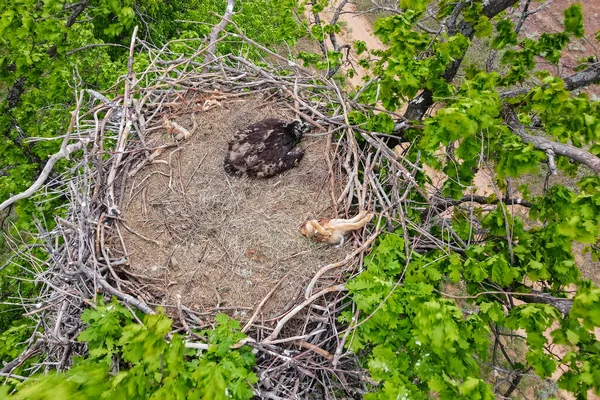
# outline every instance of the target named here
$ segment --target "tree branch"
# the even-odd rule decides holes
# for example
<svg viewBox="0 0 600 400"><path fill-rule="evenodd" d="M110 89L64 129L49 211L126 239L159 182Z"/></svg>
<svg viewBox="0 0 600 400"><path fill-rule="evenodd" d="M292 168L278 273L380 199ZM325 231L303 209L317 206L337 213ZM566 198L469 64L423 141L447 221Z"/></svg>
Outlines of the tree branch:
<svg viewBox="0 0 600 400"><path fill-rule="evenodd" d="M330 22L330 25L334 25L336 24L343 9L348 2L348 0L342 0L338 6L337 6L335 11ZM330 40L333 46L335 51L339 51L339 45L336 38L335 33L331 32L329 35Z"/></svg>
<svg viewBox="0 0 600 400"><path fill-rule="evenodd" d="M91 0L84 0L77 3L77 6L73 7L73 11L66 21L65 26L68 29L75 23L77 19L83 12L88 6ZM55 44L48 50L47 54L52 58L57 54L57 45ZM66 37L66 34L63 35Z"/></svg>
<svg viewBox="0 0 600 400"><path fill-rule="evenodd" d="M466 195L459 199L453 199L437 196L432 199L432 204L438 212L442 212L453 206L459 205L463 203L474 202L483 205L496 205L501 202L507 205L518 205L529 208L533 206L531 203L519 198L500 199L477 195Z"/></svg>
<svg viewBox="0 0 600 400"><path fill-rule="evenodd" d="M600 62L593 64L584 70L570 76L564 79L565 84L565 88L570 91L596 83L600 83Z"/></svg>
<svg viewBox="0 0 600 400"><path fill-rule="evenodd" d="M429 108L433 103L433 94L431 90L425 89L421 94L409 102L407 109L403 117L409 120L420 120L425 114ZM486 17L491 18L516 3L519 0L490 0L483 9L483 13ZM456 17L448 25L448 30L450 34L460 33L472 40L474 33L474 29L470 23L463 21L455 27L455 23ZM446 82L451 82L454 78L461 64L464 54L456 59L448 66L443 75ZM461 7L459 2L456 7Z"/></svg>
<svg viewBox="0 0 600 400"><path fill-rule="evenodd" d="M553 142L543 137L531 135L527 132L525 128L520 122L514 110L509 106L505 104L503 112L508 126L512 132L521 138L526 144L532 144L534 148L548 153L550 151L558 155L564 156L581 164L585 165L600 175L600 159L587 151L571 145Z"/></svg>
<svg viewBox="0 0 600 400"><path fill-rule="evenodd" d="M526 303L538 303L547 304L553 306L557 309L564 315L568 315L571 309L573 303L573 299L555 297L548 294L537 291L533 291L525 296L514 295L513 296Z"/></svg>
<svg viewBox="0 0 600 400"><path fill-rule="evenodd" d="M82 103L83 94L80 94L76 107L72 114L71 120L65 136L62 143L59 151L51 156L35 182L26 190L18 195L12 196L0 204L0 211L4 210L12 204L19 200L27 198L34 194L38 190L40 189L47 179L56 163L63 158L69 159L70 154L81 149L86 142L82 141L68 145L69 139Z"/></svg>
<svg viewBox="0 0 600 400"><path fill-rule="evenodd" d="M600 83L600 62L599 62L589 66L589 67L582 71L576 73L565 78L564 81L566 90L571 91L597 83ZM512 98L529 93L531 89L524 88L520 89L517 89L504 92L500 94L500 99Z"/></svg>
<svg viewBox="0 0 600 400"><path fill-rule="evenodd" d="M215 54L216 43L219 34L226 26L233 13L233 11L235 4L235 0L227 0L227 5L225 13L222 18L220 22L212 28L210 33L208 37L209 41L209 44L207 48L207 62L211 62L216 59Z"/></svg>

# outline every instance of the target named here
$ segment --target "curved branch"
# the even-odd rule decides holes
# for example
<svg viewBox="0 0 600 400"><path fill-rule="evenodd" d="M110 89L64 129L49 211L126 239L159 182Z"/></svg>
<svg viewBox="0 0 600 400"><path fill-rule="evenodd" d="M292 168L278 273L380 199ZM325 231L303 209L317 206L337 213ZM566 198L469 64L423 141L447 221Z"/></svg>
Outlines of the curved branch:
<svg viewBox="0 0 600 400"><path fill-rule="evenodd" d="M83 97L83 92L78 96L76 108L72 113L71 120L65 136L62 143L59 151L51 156L36 180L28 189L23 192L9 198L0 204L0 211L5 209L17 201L31 196L40 189L47 179L56 163L63 158L69 159L70 154L81 149L86 142L80 142L68 145L69 139L82 103Z"/></svg>
<svg viewBox="0 0 600 400"><path fill-rule="evenodd" d="M334 292L347 291L345 285L341 284L326 288L308 298L300 304L293 309L280 320L277 325L273 331L262 343L265 344L270 344L274 340L275 340L286 323L305 307L310 304L318 298L328 293Z"/></svg>
<svg viewBox="0 0 600 400"><path fill-rule="evenodd" d="M506 123L513 133L520 137L526 144L532 144L534 148L546 152L553 152L558 155L564 156L581 164L585 165L600 175L600 159L587 151L571 145L554 142L540 136L534 136L529 134L519 120L514 110L509 105L504 105L504 115L506 119Z"/></svg>
<svg viewBox="0 0 600 400"><path fill-rule="evenodd" d="M64 158L68 158L70 154L81 149L83 145L83 141L78 143L72 144L67 146L51 156L38 178L27 190L16 195L12 196L0 204L0 211L5 209L17 201L27 198L31 196L42 187L52 170L55 164L60 160Z"/></svg>

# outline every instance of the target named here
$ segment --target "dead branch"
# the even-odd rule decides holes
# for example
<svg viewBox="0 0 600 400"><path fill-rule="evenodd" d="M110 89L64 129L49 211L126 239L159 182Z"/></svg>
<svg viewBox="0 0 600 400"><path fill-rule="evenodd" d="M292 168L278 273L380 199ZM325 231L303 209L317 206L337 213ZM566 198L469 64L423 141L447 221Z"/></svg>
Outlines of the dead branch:
<svg viewBox="0 0 600 400"><path fill-rule="evenodd" d="M30 197L40 189L47 180L55 165L58 161L64 158L68 160L71 154L81 149L89 141L85 140L72 144L68 144L71 138L71 134L81 106L83 98L83 94L81 92L77 98L77 102L75 110L71 113L72 115L71 120L59 151L51 156L36 180L28 189L18 195L12 196L0 204L0 211L2 211L17 201Z"/></svg>
<svg viewBox="0 0 600 400"><path fill-rule="evenodd" d="M209 71L208 70L208 64L216 60L215 51L217 39L220 33L226 26L233 13L233 11L235 4L235 0L227 0L227 5L225 13L222 18L220 22L212 28L210 33L208 37L209 44L206 50L206 63L205 72Z"/></svg>
<svg viewBox="0 0 600 400"><path fill-rule="evenodd" d="M119 165L122 160L127 138L132 125L132 122L128 111L130 106L131 98L131 87L134 83L133 60L134 62L134 50L138 26L135 26L130 43L130 48L128 62L128 73L125 82L125 89L123 103L125 111L123 116L120 121L118 142L116 148L116 157L115 157L107 179L108 183L107 198L107 203L109 207L109 212L111 216L120 214L116 206L116 201L114 191L114 183Z"/></svg>
<svg viewBox="0 0 600 400"><path fill-rule="evenodd" d="M286 323L305 307L310 304L316 299L328 293L335 292L344 291L346 290L345 285L337 285L324 289L310 297L300 304L293 309L281 319L273 331L262 343L268 344L272 341L276 339L278 335L283 328Z"/></svg>

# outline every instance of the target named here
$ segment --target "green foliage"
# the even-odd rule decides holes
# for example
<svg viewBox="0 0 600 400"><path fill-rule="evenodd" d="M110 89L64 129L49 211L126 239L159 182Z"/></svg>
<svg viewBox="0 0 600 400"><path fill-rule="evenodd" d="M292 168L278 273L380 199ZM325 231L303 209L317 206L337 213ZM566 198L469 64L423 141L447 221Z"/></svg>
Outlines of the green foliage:
<svg viewBox="0 0 600 400"><path fill-rule="evenodd" d="M427 398L430 392L437 393L442 398L472 398L493 399L493 393L488 384L478 378L479 368L472 355L484 358L489 344L489 330L483 319L476 315L465 317L454 301L443 299L435 289L439 286L442 276L440 271L445 257L433 252L425 256L417 256L407 263L405 256L403 239L396 234L388 234L380 238L374 251L365 261L365 271L348 283L347 287L361 314L361 318L350 325L356 325L356 331L348 346L355 351L369 349L368 367L372 377L379 383L377 391L365 398L379 399L403 397L421 399ZM341 320L352 322L352 311L342 312Z"/></svg>
<svg viewBox="0 0 600 400"><path fill-rule="evenodd" d="M161 313L144 317L143 324L134 323L131 313L114 300L106 306L101 300L96 308L85 310L83 318L89 327L80 334L78 340L88 344L89 354L86 359L77 360L74 366L65 373L54 373L32 378L24 384L16 386L16 393L8 398L21 399L54 399L58 398L81 399L97 398L158 399L250 399L253 395L251 384L257 383L257 377L251 370L256 361L249 347L245 346L232 351L229 347L245 337L240 331L239 323L223 314L217 316L215 329L199 332L207 337L210 347L205 353L186 348L183 338L176 334L166 339L171 330L171 320Z"/></svg>
<svg viewBox="0 0 600 400"><path fill-rule="evenodd" d="M564 11L564 20L565 32L573 33L574 36L580 38L584 36L583 13L581 4L573 4Z"/></svg>
<svg viewBox="0 0 600 400"><path fill-rule="evenodd" d="M372 71L380 77L378 86L369 87L365 90L361 99L369 104L373 104L375 97L374 93L379 91L379 99L388 110L396 110L406 98L413 97L424 85L438 96L450 96L454 91L453 87L444 79L443 72L454 59L461 57L469 44L469 40L462 35L446 36L430 45L430 38L428 34L417 31L413 28L423 14L415 9L410 9L401 14L379 19L375 25L375 32L386 46L386 50L372 51L380 59L372 66ZM419 56L426 50L431 53L432 57L423 57Z"/></svg>
<svg viewBox="0 0 600 400"><path fill-rule="evenodd" d="M511 20L507 19L503 19L498 22L496 26L497 34L494 38L492 42L491 47L495 49L502 49L509 45L517 45L517 35L514 29L514 24Z"/></svg>
<svg viewBox="0 0 600 400"><path fill-rule="evenodd" d="M25 347L26 341L30 338L33 327L31 325L25 318L20 319L14 319L10 327L0 333L0 343L3 343L0 347L0 362L10 362L19 356ZM28 360L25 364L17 368L13 373L17 374L21 373L21 371L29 366L33 360Z"/></svg>

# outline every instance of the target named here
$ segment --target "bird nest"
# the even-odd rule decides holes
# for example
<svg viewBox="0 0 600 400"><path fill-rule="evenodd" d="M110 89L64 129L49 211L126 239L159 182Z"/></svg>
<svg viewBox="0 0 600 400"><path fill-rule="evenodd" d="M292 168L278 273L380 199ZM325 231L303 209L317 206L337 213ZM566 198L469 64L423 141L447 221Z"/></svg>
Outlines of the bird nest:
<svg viewBox="0 0 600 400"><path fill-rule="evenodd" d="M152 163L135 174L127 183L122 214L124 254L128 256L130 267L135 274L143 276L148 289L161 296L163 304L177 304L177 296L181 296L183 305L208 315L215 311L230 311L234 317L247 321L267 294L276 287L260 308L261 317L270 319L289 309L300 296L303 288L321 267L339 260L344 251L330 246L316 245L300 235L299 226L308 217L334 215L329 188L329 168L327 164L328 140L322 136L305 138L302 143L306 155L298 167L271 179L231 178L224 172L223 163L228 138L236 131L267 117L289 120L296 116L290 109L281 106L281 99L263 94L232 98L224 95L194 93L187 96L183 105L170 111L166 118L189 132L190 137L153 159ZM148 139L152 147L169 146L175 139L165 131L156 131Z"/></svg>
<svg viewBox="0 0 600 400"><path fill-rule="evenodd" d="M31 355L42 351L46 358L37 368L55 364L59 370L70 366L72 356L85 353L85 348L75 340L82 327L80 316L83 308L94 304L97 293L118 298L124 305L151 314L161 304L175 321L176 330L189 334L186 347L207 348L191 331L210 325L216 313L227 312L241 320L248 338L244 343L256 347L259 362L256 395L277 398L324 396L333 391L343 390L350 394L364 393L366 381L352 354L344 348L353 329L336 324L340 310L354 306L346 294L345 281L361 268L363 257L381 230L381 220L400 225L410 205L406 195L409 190L419 190L413 177L418 168L383 144L383 136L349 123L352 110L369 111L346 95L338 82L301 67L238 34L224 33L230 41L240 41L269 56L260 66L234 54L214 56L214 34L210 44L186 58L172 51L170 44L158 49L134 36L131 43L128 74L116 84L125 90L112 98L90 90L78 90L76 106L60 152L51 157L38 182L24 196L39 188L57 161L72 154L71 167L49 191L69 199L65 217L58 217L52 230L40 221L35 247L46 249L47 258L43 260L26 251L20 256L38 272L36 280L44 285L37 300L24 306L38 327L25 353L1 370L7 374ZM224 173L222 164L228 138L238 129L265 117L300 118L315 127L300 144L307 152L299 166L266 181L232 178ZM378 211L371 224L356 232L338 249L301 237L299 227L306 218L351 217L360 210ZM136 48L149 62L145 70L133 71ZM419 238L421 246L442 246L428 235ZM197 41L177 41L177 46L198 47Z"/></svg>

